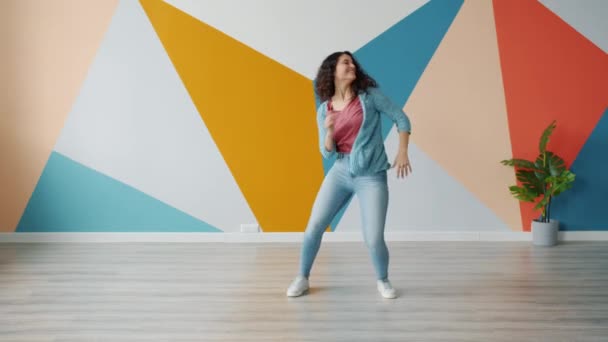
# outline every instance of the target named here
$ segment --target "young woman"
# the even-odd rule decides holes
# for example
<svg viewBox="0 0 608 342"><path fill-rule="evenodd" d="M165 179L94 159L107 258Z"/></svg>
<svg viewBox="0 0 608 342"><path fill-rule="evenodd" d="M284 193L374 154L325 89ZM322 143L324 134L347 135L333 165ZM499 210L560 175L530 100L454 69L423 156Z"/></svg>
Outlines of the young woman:
<svg viewBox="0 0 608 342"><path fill-rule="evenodd" d="M294 297L304 294L310 288L308 280L313 263L319 249L324 231L337 213L354 193L359 199L364 237L376 272L378 292L385 298L396 298L397 295L388 278L389 253L384 238L384 232L388 201L387 170L392 167L387 158L381 131L381 113L388 115L396 125L399 133L399 149L394 161L398 178L403 178L411 172L408 150L409 136L411 132L410 120L405 113L378 90L376 82L364 72L349 51L332 53L323 62L319 69L316 79L316 92L322 102L317 111L320 150L324 158L337 157L336 161L326 176L316 197L305 233L301 253L300 272L287 291L287 296Z"/></svg>

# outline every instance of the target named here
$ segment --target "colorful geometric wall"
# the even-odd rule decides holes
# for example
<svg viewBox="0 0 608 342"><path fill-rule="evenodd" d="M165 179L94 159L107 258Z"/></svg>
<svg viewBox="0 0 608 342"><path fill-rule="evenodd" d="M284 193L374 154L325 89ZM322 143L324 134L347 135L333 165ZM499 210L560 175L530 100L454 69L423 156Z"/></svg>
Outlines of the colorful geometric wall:
<svg viewBox="0 0 608 342"><path fill-rule="evenodd" d="M515 183L514 171L498 162L511 157L534 158L542 130L555 118L558 126L548 147L560 155L578 176L574 187L556 200L552 212L566 230L608 230L608 216L603 214L608 204L608 124L608 7L604 1L577 2L577 6L566 0L432 0L368 2L314 0L297 2L266 0L263 7L257 1L120 0L35 2L11 0L0 3L0 18L10 29L6 44L7 91L2 93L0 186L0 231L37 232L238 232L240 224L258 222L264 232L303 232L317 191L333 160L323 160L317 148L316 103L312 82L321 59L333 51L350 49L393 101L403 107L413 123L409 150L414 173L405 180L397 180L392 169L389 178L390 196L387 231L489 231L528 230L535 215L531 205L521 205L509 193L508 186ZM335 232L360 230L358 202L353 198L330 225ZM398 135L386 117L382 127L390 160L397 151Z"/></svg>

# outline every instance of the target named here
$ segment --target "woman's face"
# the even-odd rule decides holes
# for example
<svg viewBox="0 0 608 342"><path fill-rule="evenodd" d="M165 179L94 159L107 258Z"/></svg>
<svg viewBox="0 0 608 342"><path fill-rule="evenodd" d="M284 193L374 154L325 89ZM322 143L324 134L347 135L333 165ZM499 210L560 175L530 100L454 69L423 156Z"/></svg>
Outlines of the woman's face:
<svg viewBox="0 0 608 342"><path fill-rule="evenodd" d="M335 81L342 82L351 82L356 79L356 67L353 62L352 58L348 54L344 54L339 57L336 67L335 76Z"/></svg>

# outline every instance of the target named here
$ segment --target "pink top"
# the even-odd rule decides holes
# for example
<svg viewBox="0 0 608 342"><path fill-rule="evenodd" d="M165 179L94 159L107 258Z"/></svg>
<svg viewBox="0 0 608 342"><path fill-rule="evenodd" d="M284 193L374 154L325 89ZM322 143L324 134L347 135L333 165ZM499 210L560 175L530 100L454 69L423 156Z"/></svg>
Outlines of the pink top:
<svg viewBox="0 0 608 342"><path fill-rule="evenodd" d="M342 110L338 111L333 110L333 106L330 99L328 103L328 115L337 115L334 125L334 135L333 137L336 144L337 152L346 153L350 153L355 139L361 126L363 118L363 112L361 102L357 96L352 101L345 106Z"/></svg>

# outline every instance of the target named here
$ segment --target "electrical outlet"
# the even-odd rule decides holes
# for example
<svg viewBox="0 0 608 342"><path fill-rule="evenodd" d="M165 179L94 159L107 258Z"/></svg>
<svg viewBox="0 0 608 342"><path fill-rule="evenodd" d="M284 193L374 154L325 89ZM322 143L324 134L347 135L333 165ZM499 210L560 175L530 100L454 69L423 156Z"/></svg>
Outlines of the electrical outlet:
<svg viewBox="0 0 608 342"><path fill-rule="evenodd" d="M243 233L256 233L260 231L259 229L259 225L256 223L252 224L241 224L240 227L240 231Z"/></svg>

